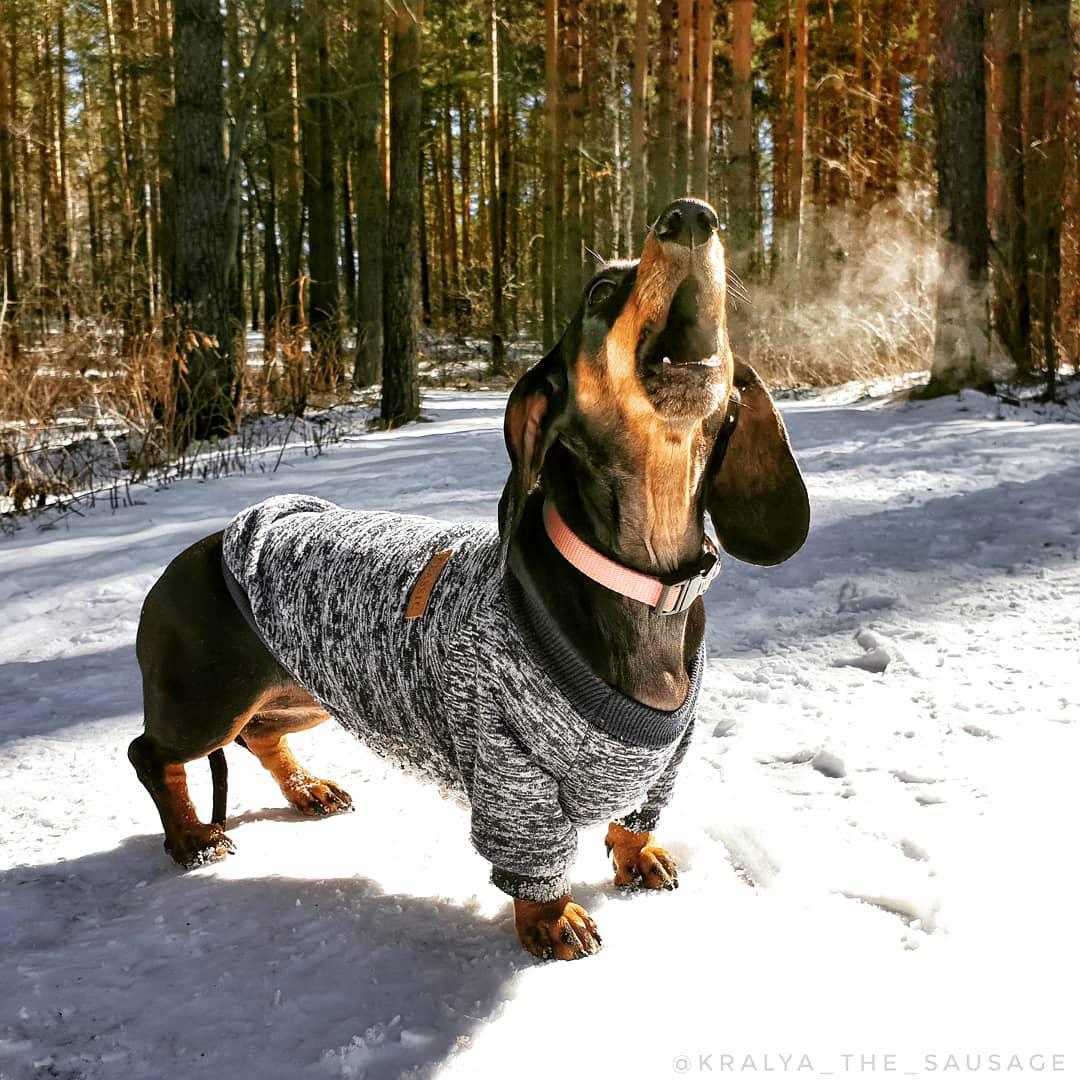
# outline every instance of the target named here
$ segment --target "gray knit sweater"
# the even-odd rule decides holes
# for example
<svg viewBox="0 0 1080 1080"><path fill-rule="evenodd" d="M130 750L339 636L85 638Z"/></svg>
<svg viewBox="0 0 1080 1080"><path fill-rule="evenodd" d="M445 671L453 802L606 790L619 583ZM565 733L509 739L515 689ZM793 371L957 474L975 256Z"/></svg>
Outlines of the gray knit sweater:
<svg viewBox="0 0 1080 1080"><path fill-rule="evenodd" d="M276 659L339 721L375 750L467 797L473 845L492 865L492 882L516 899L549 900L569 891L565 873L576 856L576 828L617 819L635 830L651 830L672 791L675 775L690 740L704 662L703 650L692 664L690 694L675 712L653 710L621 694L595 676L544 608L535 584L521 565L502 578L495 529L391 513L348 511L318 498L286 494L241 511L224 532L225 575L236 602ZM412 621L404 618L407 598L434 552L453 550L423 614Z"/></svg>

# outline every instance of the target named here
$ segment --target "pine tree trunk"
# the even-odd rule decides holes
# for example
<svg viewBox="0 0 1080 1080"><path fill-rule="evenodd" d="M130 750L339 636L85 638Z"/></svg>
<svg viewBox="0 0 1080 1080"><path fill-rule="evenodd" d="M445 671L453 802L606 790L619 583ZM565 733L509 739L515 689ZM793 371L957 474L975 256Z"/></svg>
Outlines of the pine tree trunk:
<svg viewBox="0 0 1080 1080"><path fill-rule="evenodd" d="M356 261L354 229L353 231L354 209L352 191L350 155L346 147L342 147L340 166L341 186L341 233L343 241L342 260L343 264L345 305L349 324L354 326L356 319Z"/></svg>
<svg viewBox="0 0 1080 1080"><path fill-rule="evenodd" d="M153 312L153 254L151 240L152 229L146 179L148 156L146 149L144 107L142 89L144 59L139 30L135 25L136 7L133 0L116 0L116 14L122 64L122 85L129 157L128 176L132 194L131 294L129 298L129 330L140 336L148 331ZM237 281L242 281L242 269L238 269Z"/></svg>
<svg viewBox="0 0 1080 1080"><path fill-rule="evenodd" d="M789 255L787 248L790 225L790 195L788 185L790 166L790 68L792 42L790 0L784 0L784 10L780 36L781 48L779 59L773 73L773 94L776 104L773 120L774 143L773 170L773 271L787 263Z"/></svg>
<svg viewBox="0 0 1080 1080"><path fill-rule="evenodd" d="M175 0L175 155L176 193L175 212L176 264L172 298L178 332L178 380L174 434L182 445L194 439L227 434L234 430L237 375L234 366L234 325L230 312L235 266L236 237L227 233L225 216L226 168L224 137L226 116L223 83L224 27L218 0Z"/></svg>
<svg viewBox="0 0 1080 1080"><path fill-rule="evenodd" d="M420 276L421 317L424 327L432 326L432 314L430 280L430 269L426 202L425 163L424 147L422 143L418 149L418 190L419 208L419 254Z"/></svg>
<svg viewBox="0 0 1080 1080"><path fill-rule="evenodd" d="M693 172L692 194L706 200L710 199L709 174L712 101L713 41L714 8L713 0L696 0L696 34L694 67Z"/></svg>
<svg viewBox="0 0 1080 1080"><path fill-rule="evenodd" d="M411 5L399 0L392 16L392 55L390 73L390 178L385 251L383 266L384 346L381 418L389 428L414 420L419 414L419 388L417 362L418 315L420 308L420 241L421 211L420 173L421 105L421 40L422 0L414 0Z"/></svg>
<svg viewBox="0 0 1080 1080"><path fill-rule="evenodd" d="M255 210L252 203L248 201L246 220L246 247L248 263L248 293L250 304L250 327L253 332L257 332L260 327L260 288L258 283L257 270L258 254L255 239Z"/></svg>
<svg viewBox="0 0 1080 1080"><path fill-rule="evenodd" d="M490 222L487 210L487 150L486 146L487 134L482 103L477 109L476 120L476 133L478 141L476 167L476 174L478 201L478 212L476 224L476 240L475 244L479 258L485 258L489 252L489 242Z"/></svg>
<svg viewBox="0 0 1080 1080"><path fill-rule="evenodd" d="M654 65L657 89L655 137L650 158L653 188L647 216L652 223L659 214L674 198L674 157L673 130L675 122L675 82L676 70L675 47L675 16L677 0L660 0L660 23L659 46Z"/></svg>
<svg viewBox="0 0 1080 1080"><path fill-rule="evenodd" d="M67 112L67 58L64 7L62 3L57 6L57 52L55 128L54 208L54 258L59 286L63 320L66 328L70 323L71 315L70 268L70 243L68 209L70 195L68 181Z"/></svg>
<svg viewBox="0 0 1080 1080"><path fill-rule="evenodd" d="M599 0L587 0L583 5L583 14L588 13L588 24L582 23L582 41L581 45L583 98L582 133L582 249L596 251L598 246L597 233L597 210L600 167L602 152L598 131L600 119L600 87L599 60L600 45Z"/></svg>
<svg viewBox="0 0 1080 1080"><path fill-rule="evenodd" d="M1006 351L1020 372L1025 374L1031 371L1030 308L1027 277L1027 231L1024 195L1024 172L1022 102L1021 0L993 0L990 53L994 69L994 95L991 121L996 144L991 174L995 179L991 210L996 257L993 274L992 323Z"/></svg>
<svg viewBox="0 0 1080 1080"><path fill-rule="evenodd" d="M505 370L505 340L503 282L503 225L500 208L501 187L499 161L499 54L496 0L489 0L488 13L488 61L489 65L488 96L487 162L491 258L491 289L492 311L491 338L491 374L502 374Z"/></svg>
<svg viewBox="0 0 1080 1080"><path fill-rule="evenodd" d="M730 211L729 257L737 272L745 276L750 267L753 242L753 207L754 197L751 174L753 146L752 87L751 77L753 0L734 0L732 26L732 50L733 64L732 87L731 154L729 170Z"/></svg>
<svg viewBox="0 0 1080 1080"><path fill-rule="evenodd" d="M299 68L299 43L296 28L296 13L290 4L287 25L289 112L288 139L288 161L284 221L286 256L286 284L290 324L295 328L304 325L304 298L301 283L304 222L304 191L306 184L303 165Z"/></svg>
<svg viewBox="0 0 1080 1080"><path fill-rule="evenodd" d="M101 280L101 249L98 195L95 180L101 153L95 113L91 106L90 93L84 61L80 66L83 109L86 119L87 157L88 165L84 177L87 218L91 290L94 297L93 303L98 305ZM95 307L93 312L100 314L100 307ZM159 156L165 149L159 146ZM0 26L0 36L4 32Z"/></svg>
<svg viewBox="0 0 1080 1080"><path fill-rule="evenodd" d="M1046 378L1046 395L1052 399L1056 392L1058 363L1057 318L1061 289L1060 281L1062 214L1066 160L1065 129L1071 90L1072 58L1072 37L1069 0L1031 0L1027 33L1028 63L1029 152L1024 177L1029 225L1028 239L1033 313L1039 328L1039 342Z"/></svg>
<svg viewBox="0 0 1080 1080"><path fill-rule="evenodd" d="M985 84L983 52L984 32L982 0L938 0L934 49L933 101L937 124L938 205L944 242L938 300L933 365L928 393L948 393L964 386L978 386L989 380L988 360L987 265L989 238L987 224Z"/></svg>
<svg viewBox="0 0 1080 1080"><path fill-rule="evenodd" d="M610 221L611 236L610 249L604 253L610 256L623 256L627 255L626 234L626 223L629 210L626 201L626 182L624 164L625 125L623 104L615 90L623 82L619 66L620 54L623 50L622 41L616 41L610 50L607 77L607 87L612 91L611 114L612 118L610 156L612 163L612 175L609 190L611 194L606 221ZM608 19L614 25L616 18L616 0L608 0Z"/></svg>
<svg viewBox="0 0 1080 1080"><path fill-rule="evenodd" d="M677 198L689 194L691 139L693 70L692 66L694 34L693 17L694 0L677 0L678 5L677 42L677 82L674 161L674 192Z"/></svg>
<svg viewBox="0 0 1080 1080"><path fill-rule="evenodd" d="M646 83L648 70L649 10L656 5L648 0L636 0L636 17L631 84L630 163L631 212L629 246L635 252L643 240L649 225L647 214L648 203L646 157Z"/></svg>
<svg viewBox="0 0 1080 1080"><path fill-rule="evenodd" d="M277 234L277 220L278 216L276 179L273 162L274 158L272 151L267 155L268 173L268 191L263 207L263 315L264 355L270 361L276 356L276 337L282 301L280 253Z"/></svg>
<svg viewBox="0 0 1080 1080"><path fill-rule="evenodd" d="M795 33L795 60L793 129L789 160L790 168L787 187L789 211L789 241L787 247L792 264L798 268L801 262L804 209L804 164L807 147L808 22L808 0L796 0Z"/></svg>
<svg viewBox="0 0 1080 1080"><path fill-rule="evenodd" d="M454 153L450 91L448 85L444 89L443 119L444 127L444 153L443 166L446 183L446 205L451 286L455 295L461 292L461 281L457 242L456 211L457 205L454 180Z"/></svg>
<svg viewBox="0 0 1080 1080"><path fill-rule="evenodd" d="M559 57L561 72L562 101L564 105L563 154L565 165L565 200L562 210L562 269L557 282L559 293L557 299L562 323L568 322L577 306L583 282L582 161L583 114L582 75L582 0L562 0L562 46Z"/></svg>
<svg viewBox="0 0 1080 1080"><path fill-rule="evenodd" d="M127 120L125 114L125 97L121 81L121 61L115 22L113 0L104 0L102 10L105 17L106 35L106 53L115 122L116 158L122 201L122 215L123 245L125 252L129 249L129 239L132 228L132 205L129 181L129 160Z"/></svg>
<svg viewBox="0 0 1080 1080"><path fill-rule="evenodd" d="M915 176L918 180L925 181L931 165L931 155L929 149L932 119L929 102L932 0L918 0L917 19L915 90L913 129L912 165Z"/></svg>
<svg viewBox="0 0 1080 1080"><path fill-rule="evenodd" d="M360 0L357 7L356 46L358 81L355 103L356 115L356 174L355 195L359 264L356 311L357 339L353 376L354 387L366 386L381 380L383 328L383 261L386 221L386 189L382 164L381 141L384 111L383 45L382 36L382 0Z"/></svg>
<svg viewBox="0 0 1080 1080"><path fill-rule="evenodd" d="M504 249L505 280L513 283L519 281L520 225L520 193L518 185L519 166L516 151L516 128L514 119L517 114L517 102L512 100L508 94L502 94L501 136L499 145L501 186L500 193L500 211ZM507 334L512 337L518 333L518 303L522 291L515 287L506 291L504 324Z"/></svg>
<svg viewBox="0 0 1080 1080"><path fill-rule="evenodd" d="M545 351L555 344L557 315L555 273L560 261L561 249L556 200L557 188L556 172L562 168L558 152L558 13L557 0L545 0L545 91L543 145L543 240L541 273L542 343ZM463 176L464 172L464 147L463 143Z"/></svg>
<svg viewBox="0 0 1080 1080"><path fill-rule="evenodd" d="M309 314L315 385L327 389L335 388L343 375L339 304L337 241L337 220L331 99L334 89L329 67L329 49L328 0L306 0L304 12L305 31L302 70L305 77L304 140L309 242L308 256L311 278L309 289Z"/></svg>
<svg viewBox="0 0 1080 1080"><path fill-rule="evenodd" d="M18 328L16 261L14 182L14 140L13 123L15 75L9 42L14 42L14 35L9 32L15 16L12 11L7 18L0 17L0 321L0 354L17 352L19 343Z"/></svg>
<svg viewBox="0 0 1080 1080"><path fill-rule="evenodd" d="M900 0L886 0L882 18L882 35L883 43L881 53L885 67L882 79L882 102L880 132L877 155L878 177L877 190L882 198L892 198L897 194L898 186L901 131L900 67L902 60L900 34L901 5Z"/></svg>
<svg viewBox="0 0 1080 1080"><path fill-rule="evenodd" d="M472 259L471 230L471 206L472 184L470 123L470 111L467 94L462 92L459 97L460 160L461 174L461 218L462 270L463 286L467 293L469 288Z"/></svg>
<svg viewBox="0 0 1080 1080"><path fill-rule="evenodd" d="M866 177L865 147L866 143L866 100L865 23L864 0L853 0L852 14L853 82L849 109L851 130L850 137L849 171L853 192L857 200L861 200ZM789 188L789 199L794 199L794 195Z"/></svg>
<svg viewBox="0 0 1080 1080"><path fill-rule="evenodd" d="M60 281L55 260L56 192L53 129L53 91L51 26L46 23L46 28L37 27L34 34L35 82L42 90L39 100L35 102L35 141L37 145L39 174L41 273L40 305L44 319L52 317Z"/></svg>
<svg viewBox="0 0 1080 1080"><path fill-rule="evenodd" d="M751 77L753 0L734 0L732 11L732 109L730 155L728 174L728 205L729 225L727 243L728 260L735 273L745 280L749 275L753 259L755 199L752 180L753 154L752 84ZM737 355L747 359L750 345L747 314L744 307L733 311L729 327L732 347Z"/></svg>
<svg viewBox="0 0 1080 1080"><path fill-rule="evenodd" d="M440 317L444 322L449 312L449 288L446 211L439 160L440 155L434 151L431 155L431 184L434 195L434 222L436 239L439 300Z"/></svg>

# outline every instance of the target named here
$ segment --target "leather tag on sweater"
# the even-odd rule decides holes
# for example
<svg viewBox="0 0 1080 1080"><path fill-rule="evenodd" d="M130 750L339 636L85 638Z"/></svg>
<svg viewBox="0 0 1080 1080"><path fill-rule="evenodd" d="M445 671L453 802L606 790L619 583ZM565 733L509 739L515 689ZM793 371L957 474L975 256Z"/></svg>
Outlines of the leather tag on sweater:
<svg viewBox="0 0 1080 1080"><path fill-rule="evenodd" d="M435 584L453 554L453 550L443 550L433 555L417 579L409 595L404 617L408 620L417 619L425 613Z"/></svg>

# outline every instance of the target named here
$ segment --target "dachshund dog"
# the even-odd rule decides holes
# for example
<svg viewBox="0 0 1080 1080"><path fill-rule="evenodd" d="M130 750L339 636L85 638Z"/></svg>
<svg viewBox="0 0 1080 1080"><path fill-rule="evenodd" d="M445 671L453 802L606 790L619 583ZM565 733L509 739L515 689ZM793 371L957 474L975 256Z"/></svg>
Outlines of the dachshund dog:
<svg viewBox="0 0 1080 1080"><path fill-rule="evenodd" d="M299 812L315 815L350 809L352 799L335 782L310 775L293 757L285 736L335 717L374 747L462 791L471 806L473 844L492 865L492 881L514 898L515 927L521 944L535 956L572 959L595 952L601 943L593 919L573 901L566 878L579 826L604 821L617 884L669 889L678 885L676 864L651 833L690 739L704 659L704 592L719 566L703 523L707 510L721 546L738 560L771 566L799 550L810 526L807 494L780 416L756 372L732 357L726 329L726 266L717 216L706 202L680 198L659 216L637 261L602 264L587 284L577 311L558 344L516 383L506 408L503 432L512 467L498 508L498 529L389 514L352 512L303 496L277 497L241 513L228 528L195 544L170 563L144 603L136 644L144 688L145 730L129 747L129 758L160 812L168 854L187 867L233 851L225 831L226 745L235 740L258 757ZM211 824L201 823L187 792L185 763L207 756L215 793Z"/></svg>

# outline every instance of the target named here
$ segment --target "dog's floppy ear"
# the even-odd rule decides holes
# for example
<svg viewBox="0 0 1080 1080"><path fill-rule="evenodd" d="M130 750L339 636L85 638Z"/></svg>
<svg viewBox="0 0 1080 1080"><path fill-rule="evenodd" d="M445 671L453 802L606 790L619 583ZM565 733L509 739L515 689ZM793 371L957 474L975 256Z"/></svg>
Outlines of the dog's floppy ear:
<svg viewBox="0 0 1080 1080"><path fill-rule="evenodd" d="M790 558L803 545L809 529L810 514L808 496L782 420L758 374L750 366L737 361L728 422L732 430L721 433L710 460L705 487L705 502L719 539L726 551L743 562L770 566Z"/></svg>
<svg viewBox="0 0 1080 1080"><path fill-rule="evenodd" d="M547 355L520 378L509 397L504 420L504 439L511 462L511 471L500 499L498 516L500 536L501 566L505 569L510 544L519 523L526 499L538 480L546 453L556 438L559 422L565 410L567 401L567 374L560 345L556 345Z"/></svg>

